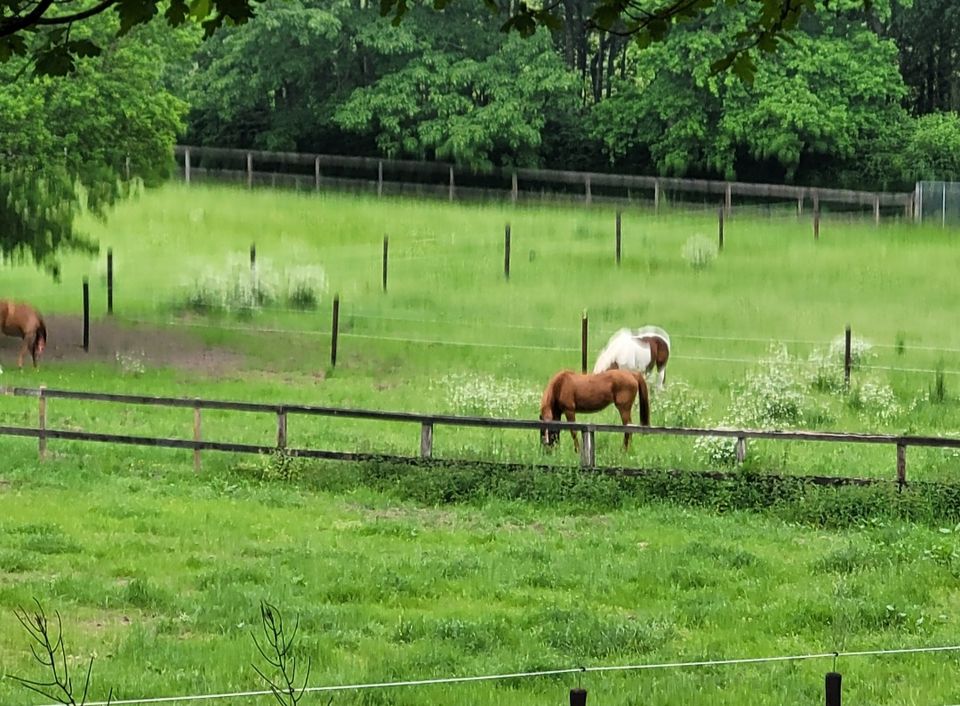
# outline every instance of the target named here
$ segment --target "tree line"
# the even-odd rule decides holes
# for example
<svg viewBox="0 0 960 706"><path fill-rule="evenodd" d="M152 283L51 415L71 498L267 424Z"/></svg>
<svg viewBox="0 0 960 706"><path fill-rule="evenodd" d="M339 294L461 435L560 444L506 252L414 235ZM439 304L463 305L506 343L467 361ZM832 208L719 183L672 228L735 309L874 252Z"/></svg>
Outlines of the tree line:
<svg viewBox="0 0 960 706"><path fill-rule="evenodd" d="M26 255L51 267L60 247L93 247L71 225L82 208L98 212L129 191L131 173L152 184L166 178L173 143L452 161L466 167L521 166L779 182L868 189L910 189L917 179L960 179L960 6L953 0L759 0L740 2L660 0L558 0L543 8L505 0L507 21L489 10L494 0L428 3L360 0L152 0L142 3L22 3L0 0L0 252ZM36 12L44 7L77 6L70 23ZM167 24L150 21L162 10ZM673 23L670 13L688 13Z"/></svg>

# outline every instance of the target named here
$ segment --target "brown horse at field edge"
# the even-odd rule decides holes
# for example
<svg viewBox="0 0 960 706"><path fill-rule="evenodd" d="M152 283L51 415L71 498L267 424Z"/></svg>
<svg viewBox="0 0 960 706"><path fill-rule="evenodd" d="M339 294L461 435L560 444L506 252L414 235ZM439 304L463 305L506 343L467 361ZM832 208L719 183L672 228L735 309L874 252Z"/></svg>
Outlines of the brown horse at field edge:
<svg viewBox="0 0 960 706"><path fill-rule="evenodd" d="M25 303L18 303L8 300L0 300L0 330L5 335L22 338L23 342L18 357L18 367L23 368L23 359L28 350L32 356L34 367L37 366L38 357L42 355L46 345L47 333L44 321L38 312L31 306Z"/></svg>
<svg viewBox="0 0 960 706"><path fill-rule="evenodd" d="M631 424L631 410L634 400L638 398L641 425L650 426L650 413L648 389L642 372L623 369L615 369L593 374L579 374L569 370L560 371L551 378L543 394L541 404L540 421L559 421L562 414L570 422L576 421L576 412L598 412L613 404L617 407L624 425ZM553 446L559 440L559 431L543 429L541 433L541 442L546 446ZM575 451L579 452L579 443L576 431L571 430ZM624 433L624 449L629 450L630 433Z"/></svg>

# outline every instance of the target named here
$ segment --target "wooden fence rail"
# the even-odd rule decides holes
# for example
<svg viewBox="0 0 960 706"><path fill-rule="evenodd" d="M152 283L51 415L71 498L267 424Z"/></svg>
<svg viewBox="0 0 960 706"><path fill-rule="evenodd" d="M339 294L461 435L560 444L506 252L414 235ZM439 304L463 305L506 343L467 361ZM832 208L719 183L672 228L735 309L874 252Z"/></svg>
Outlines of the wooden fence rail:
<svg viewBox="0 0 960 706"><path fill-rule="evenodd" d="M630 425L559 422L381 411L296 404L276 404L106 393L40 388L0 388L2 394L38 398L38 427L0 426L0 436L36 437L42 459L48 439L60 439L194 450L194 461L199 470L199 451L206 450L262 454L280 450L292 456L357 461L367 460L412 461L413 457L373 453L359 453L287 447L287 417L292 414L410 423L420 426L420 459L433 459L434 428L438 426L469 427L539 431L544 429L578 431L583 437L580 462L584 468L596 468L596 433L683 436L710 436L736 439L737 461L742 462L746 455L747 439L841 443L887 444L896 447L896 479L901 488L906 482L906 451L908 447L960 448L960 438L812 431L782 431L718 428L647 427ZM190 440L52 429L46 424L49 399L64 399L194 409L194 438ZM204 409L275 414L277 418L277 445L262 445L202 440L201 435L201 414Z"/></svg>
<svg viewBox="0 0 960 706"><path fill-rule="evenodd" d="M333 179L339 181L376 185L378 196L383 194L385 168L396 174L407 174L431 178L423 186L436 187L437 193L452 200L464 184L463 177L480 177L499 180L500 187L485 187L485 191L503 191L502 197L516 201L522 185L533 185L532 191L539 191L542 185L550 184L576 188L576 198L589 204L597 197L596 188L650 191L654 203L658 207L664 190L710 195L722 200L729 215L733 196L784 200L797 203L800 213L804 201L809 199L816 207L822 202L872 208L875 219L879 220L881 207L895 208L911 218L914 210L915 192L876 192L789 185L590 172L524 168L496 168L477 170L446 163L364 157L177 145L174 155L182 161L184 181L190 182L192 173L197 173L196 160L207 159L235 165L245 165L245 170L230 166L202 167L209 173L220 172L242 178L245 174L247 186L252 185L256 164L268 164L276 175L277 165L301 167L303 179L311 179L318 190L326 178L324 170L349 170L367 175L361 179Z"/></svg>

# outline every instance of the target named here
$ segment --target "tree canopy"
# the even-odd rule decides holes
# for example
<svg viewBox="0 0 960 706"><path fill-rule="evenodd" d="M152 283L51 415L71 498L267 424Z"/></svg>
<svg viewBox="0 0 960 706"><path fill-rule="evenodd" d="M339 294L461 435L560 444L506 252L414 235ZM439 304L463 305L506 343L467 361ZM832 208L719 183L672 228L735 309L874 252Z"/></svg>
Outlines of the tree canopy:
<svg viewBox="0 0 960 706"><path fill-rule="evenodd" d="M912 179L956 176L960 121L960 11L952 0L546 0L538 5L510 0L182 0L0 0L0 252L26 255L52 269L62 247L93 247L72 226L81 208L99 213L131 188L130 177L158 183L172 166L171 147L178 138L193 144L434 159L470 166L542 166L890 189L909 188Z"/></svg>

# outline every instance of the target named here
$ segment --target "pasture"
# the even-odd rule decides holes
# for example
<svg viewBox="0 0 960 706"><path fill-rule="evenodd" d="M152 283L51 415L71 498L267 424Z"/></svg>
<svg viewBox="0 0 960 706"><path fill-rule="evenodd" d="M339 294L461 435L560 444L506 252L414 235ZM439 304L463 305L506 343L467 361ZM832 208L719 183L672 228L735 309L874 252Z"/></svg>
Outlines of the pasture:
<svg viewBox="0 0 960 706"><path fill-rule="evenodd" d="M653 425L750 426L951 435L960 427L960 338L951 308L958 295L956 233L935 228L825 220L815 243L808 219L737 213L727 221L724 251L711 260L716 214L624 212L622 264L615 266L612 210L475 206L172 185L120 206L107 222L83 221L103 248L100 257L68 256L59 284L28 268L3 268L4 295L28 298L55 323L41 370L15 369L16 340L1 345L2 384L449 413L535 418L544 384L561 367L579 368L580 314L589 312L591 361L613 330L650 323L666 328L673 342L665 391L651 394ZM621 664L953 643L957 634L959 551L954 528L857 519L829 529L753 513L714 514L634 497L609 481L566 470L508 478L490 495L446 492L442 470L427 478L441 491L419 497L404 490L404 472L205 454L203 473L194 477L189 453L51 443L52 459L38 466L35 442L4 438L6 465L0 473L0 672L23 674L32 669L12 609L37 597L64 615L69 646L77 660L95 653L95 694L129 697L257 688L250 635L262 597L301 617L303 650L314 658L312 684L340 683L518 671L591 664ZM829 663L815 662L592 676L585 681L593 700L608 703L816 703ZM872 704L956 702L955 656L917 655L842 661L847 698ZM748 452L744 471L893 478L892 448L757 441ZM561 703L574 677L360 693L337 695L335 704ZM55 400L48 410L50 427L190 437L191 417L182 411L111 407ZM434 438L438 457L574 465L569 436L552 455L542 452L535 433L443 429ZM625 456L619 434L598 440L599 462L666 469L731 469L729 448L708 442L640 436ZM416 428L349 420L312 420L289 426L290 443L334 449L416 453ZM115 317L93 322L91 353L79 351L80 280L90 277L94 316L104 314L104 253L111 246L116 263ZM268 444L276 432L269 418L214 413L204 417L205 437ZM847 393L838 384L839 359L829 346L848 324L868 344ZM957 457L948 451L910 450L910 479L955 481ZM32 423L37 409L23 398L0 398L2 423ZM329 366L330 302L341 297L340 352L336 369ZM40 703L6 678L0 682L2 703ZM390 237L389 291L381 292L382 236ZM511 278L503 276L503 228L510 221ZM257 243L257 287L250 286L249 244ZM274 304L256 307L257 289ZM618 420L612 408L596 419Z"/></svg>

